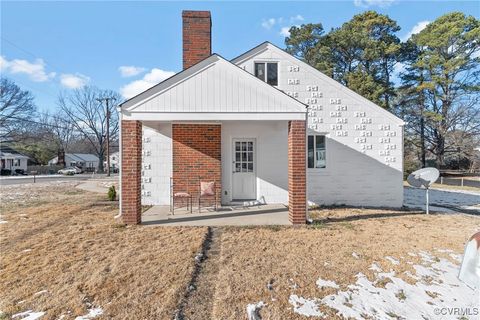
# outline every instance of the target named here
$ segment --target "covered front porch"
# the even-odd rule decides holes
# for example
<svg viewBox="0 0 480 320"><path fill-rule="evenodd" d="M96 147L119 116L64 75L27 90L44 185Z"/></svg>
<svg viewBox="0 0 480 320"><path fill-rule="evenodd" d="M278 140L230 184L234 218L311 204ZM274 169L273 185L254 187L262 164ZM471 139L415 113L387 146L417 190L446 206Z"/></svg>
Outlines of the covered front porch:
<svg viewBox="0 0 480 320"><path fill-rule="evenodd" d="M240 226L263 225L290 225L288 207L281 204L246 206L233 204L219 207L215 212L212 208L205 208L199 213L197 209L192 213L185 208L178 208L174 215L170 210L170 206L154 206L143 213L141 225L156 226L227 226L231 225Z"/></svg>
<svg viewBox="0 0 480 320"><path fill-rule="evenodd" d="M176 195L182 194L196 204L199 197L201 182L215 182L214 200L217 206L229 206L240 201L249 201L264 205L279 205L288 206L290 224L305 224L307 207L306 190L306 124L307 110L305 105L242 70L220 57L214 55L122 104L119 110L121 115L121 212L125 223L142 223L141 205L169 206ZM219 82L218 77L224 77L225 81Z"/></svg>

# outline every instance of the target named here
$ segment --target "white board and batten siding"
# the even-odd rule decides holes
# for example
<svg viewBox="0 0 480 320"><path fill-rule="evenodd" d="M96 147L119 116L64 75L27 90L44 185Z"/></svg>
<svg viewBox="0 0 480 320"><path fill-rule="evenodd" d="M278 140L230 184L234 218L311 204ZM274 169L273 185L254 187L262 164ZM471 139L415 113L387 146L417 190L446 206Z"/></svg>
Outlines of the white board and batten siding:
<svg viewBox="0 0 480 320"><path fill-rule="evenodd" d="M308 169L308 198L311 203L322 205L347 205L400 207L403 203L403 121L380 107L367 100L330 78L271 44L266 43L231 61L254 74L254 62L278 62L279 74L279 88L296 99L309 105L308 125L310 134L326 135L326 168Z"/></svg>
<svg viewBox="0 0 480 320"><path fill-rule="evenodd" d="M236 66L217 55L212 56L181 72L125 103L122 107L125 119L177 121L188 120L237 120L258 119L262 115L265 120L280 119L290 119L296 115L298 119L304 119L306 106L277 90L260 80L253 77L240 68Z"/></svg>

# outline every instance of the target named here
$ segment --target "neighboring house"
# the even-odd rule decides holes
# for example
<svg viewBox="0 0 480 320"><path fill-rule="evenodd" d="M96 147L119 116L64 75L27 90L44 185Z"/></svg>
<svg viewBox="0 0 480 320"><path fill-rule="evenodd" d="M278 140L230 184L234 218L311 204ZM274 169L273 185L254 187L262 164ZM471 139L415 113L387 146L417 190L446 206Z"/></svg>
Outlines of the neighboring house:
<svg viewBox="0 0 480 320"><path fill-rule="evenodd" d="M91 154L71 153L65 153L65 163L67 167L71 167L76 166L84 169L85 170L92 170L98 169L99 162L99 158L95 155ZM58 156L49 161L47 165L57 165L58 161Z"/></svg>
<svg viewBox="0 0 480 320"><path fill-rule="evenodd" d="M117 152L111 153L110 156L110 167L115 171L119 169L119 159L120 155L118 151ZM105 159L104 164L104 168L108 167L107 166L107 162Z"/></svg>
<svg viewBox="0 0 480 320"><path fill-rule="evenodd" d="M203 182L216 180L218 197L223 205L248 200L288 204L290 221L295 224L306 223L307 204L400 207L403 203L402 169L403 165L403 121L392 114L270 43L265 42L230 61L216 54L211 54L211 26L210 13L203 11L183 11L183 58L184 70L121 104L119 110L121 121L121 212L126 223L139 223L141 218L141 204L166 205L170 203L170 178L173 177L173 193L189 190L195 194L199 176Z"/></svg>
<svg viewBox="0 0 480 320"><path fill-rule="evenodd" d="M27 170L27 166L29 157L21 154L10 148L1 147L3 148L0 151L0 169L4 170L5 169L11 171L11 174L15 174L15 170L23 170L25 173Z"/></svg>

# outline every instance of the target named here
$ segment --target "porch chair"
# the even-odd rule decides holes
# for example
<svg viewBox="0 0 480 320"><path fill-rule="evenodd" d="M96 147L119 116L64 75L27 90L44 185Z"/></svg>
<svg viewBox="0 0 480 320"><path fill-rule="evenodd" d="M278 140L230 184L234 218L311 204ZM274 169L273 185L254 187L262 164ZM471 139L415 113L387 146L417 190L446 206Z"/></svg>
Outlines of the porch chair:
<svg viewBox="0 0 480 320"><path fill-rule="evenodd" d="M207 182L199 180L199 186L200 188L198 196L199 212L200 214L201 210L201 200L204 198L213 198L214 200L214 210L217 211L217 199L216 186L216 182L214 181L207 181Z"/></svg>
<svg viewBox="0 0 480 320"><path fill-rule="evenodd" d="M187 184L187 191L175 192L174 194L174 181L172 177L170 179L170 213L171 211L173 216L174 215L175 205L175 200L177 199L181 199L185 200L186 204L187 212L189 207L190 205L190 213L192 213L193 202L192 201L192 196L189 192Z"/></svg>

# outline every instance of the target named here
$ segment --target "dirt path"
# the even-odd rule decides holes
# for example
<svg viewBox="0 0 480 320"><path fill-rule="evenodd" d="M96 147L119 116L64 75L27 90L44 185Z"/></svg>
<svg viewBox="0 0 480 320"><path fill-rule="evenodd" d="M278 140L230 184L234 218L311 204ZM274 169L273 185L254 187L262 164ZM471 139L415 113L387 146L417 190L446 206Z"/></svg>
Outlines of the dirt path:
<svg viewBox="0 0 480 320"><path fill-rule="evenodd" d="M221 241L223 230L220 228L212 228L210 241L206 249L204 259L200 266L199 272L196 278L193 289L190 293L185 302L182 316L178 319L213 319L214 300L218 275L220 268L221 245Z"/></svg>

